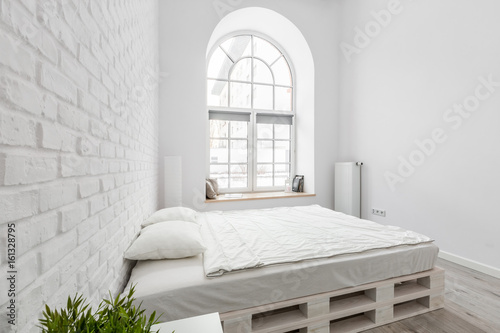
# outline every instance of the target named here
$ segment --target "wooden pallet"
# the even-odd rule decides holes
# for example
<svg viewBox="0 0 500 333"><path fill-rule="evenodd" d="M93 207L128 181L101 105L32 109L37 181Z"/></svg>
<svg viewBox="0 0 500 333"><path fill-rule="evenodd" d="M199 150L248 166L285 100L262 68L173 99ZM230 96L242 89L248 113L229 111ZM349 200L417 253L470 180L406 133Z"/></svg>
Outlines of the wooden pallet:
<svg viewBox="0 0 500 333"><path fill-rule="evenodd" d="M223 327L225 333L282 333L286 332L317 333L358 332L438 309L444 307L444 271L440 268L436 267L427 271L353 287L303 297L220 314Z"/></svg>

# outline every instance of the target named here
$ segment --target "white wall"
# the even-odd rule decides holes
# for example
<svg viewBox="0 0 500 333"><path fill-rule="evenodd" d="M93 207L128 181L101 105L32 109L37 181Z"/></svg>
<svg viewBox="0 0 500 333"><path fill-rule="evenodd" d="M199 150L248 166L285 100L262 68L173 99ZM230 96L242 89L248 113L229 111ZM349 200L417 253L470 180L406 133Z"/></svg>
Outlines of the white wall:
<svg viewBox="0 0 500 333"><path fill-rule="evenodd" d="M340 49L341 86L339 123L341 160L360 160L365 162L363 178L363 215L379 222L398 225L424 233L434 238L441 250L500 269L500 226L496 212L500 197L500 156L498 146L500 139L500 61L500 22L497 17L500 10L500 2L492 0L468 1L463 0L421 1L363 1L342 0L341 4L342 32L340 40L352 46L360 46L347 58ZM388 3L392 4L391 21L378 32L372 12L388 8ZM369 42L356 34L355 27L373 29ZM453 112L453 106L465 103L471 111L464 112L465 118ZM420 164L412 170L400 166L400 157ZM387 210L387 218L377 218L370 213L372 207ZM398 177L392 189L386 179L387 171ZM491 77L497 83L492 87L482 84L481 79ZM434 129L438 129L438 143L429 143ZM415 142L426 142L425 148L419 148ZM344 50L353 50L344 44Z"/></svg>
<svg viewBox="0 0 500 333"><path fill-rule="evenodd" d="M333 129L337 121L338 64L337 35L338 26L336 2L318 0L305 2L299 0L259 1L255 0L241 1L218 0L214 1L175 1L160 1L160 68L167 75L160 85L160 156L182 156L182 205L193 207L199 210L253 208L283 205L292 205L318 203L327 207L333 207L333 170L337 152L337 134ZM201 199L205 194L204 181L206 174L207 111L206 106L206 53L211 34L221 19L230 12L246 7L263 7L274 11L284 16L298 27L305 38L312 52L315 68L315 110L314 137L315 175L314 190L317 196L312 198L264 200L235 203L221 203L205 205Z"/></svg>
<svg viewBox="0 0 500 333"><path fill-rule="evenodd" d="M95 304L110 291L115 295L126 283L132 263L122 259L123 252L139 229L141 221L157 208L158 176L158 112L155 74L158 69L158 38L157 1L67 1L1 0L0 7L0 267L1 312L0 331L34 332L44 303L56 308L65 304L67 297L78 292ZM7 266L6 258L8 225L15 225L16 250L14 267ZM7 290L12 288L6 278L6 271L16 270L15 296L7 297ZM7 307L11 300L15 301L16 326L8 324L6 319Z"/></svg>

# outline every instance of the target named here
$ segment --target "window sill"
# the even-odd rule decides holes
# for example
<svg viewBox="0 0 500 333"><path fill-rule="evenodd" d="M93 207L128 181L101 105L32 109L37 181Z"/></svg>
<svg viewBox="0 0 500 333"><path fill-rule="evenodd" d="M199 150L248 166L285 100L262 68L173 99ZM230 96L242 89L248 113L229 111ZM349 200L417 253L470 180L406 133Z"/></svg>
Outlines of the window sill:
<svg viewBox="0 0 500 333"><path fill-rule="evenodd" d="M240 197L227 197L223 194L218 195L215 199L206 199L205 202L206 203L226 202L233 201L259 200L268 199L284 198L301 197L305 197L316 196L313 193L295 192L288 193L284 192L256 192L252 193L247 193L237 194L242 196Z"/></svg>

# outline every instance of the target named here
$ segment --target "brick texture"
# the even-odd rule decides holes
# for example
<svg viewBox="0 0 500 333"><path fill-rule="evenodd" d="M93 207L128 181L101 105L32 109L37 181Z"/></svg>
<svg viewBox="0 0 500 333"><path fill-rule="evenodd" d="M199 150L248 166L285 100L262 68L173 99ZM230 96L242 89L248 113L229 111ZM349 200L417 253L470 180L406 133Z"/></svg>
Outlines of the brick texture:
<svg viewBox="0 0 500 333"><path fill-rule="evenodd" d="M15 223L17 240L16 267L18 274L15 299L17 308L16 326L9 325L5 319L5 310L0 323L0 332L39 332L38 321L45 304L54 307L64 306L69 295L80 293L95 305L110 292L115 295L123 290L133 263L123 259L123 253L139 230L141 222L158 208L158 87L148 83L158 70L158 0L70 0L0 0L0 245L0 272L8 271L5 245L8 223ZM5 282L1 281L0 309L7 309Z"/></svg>

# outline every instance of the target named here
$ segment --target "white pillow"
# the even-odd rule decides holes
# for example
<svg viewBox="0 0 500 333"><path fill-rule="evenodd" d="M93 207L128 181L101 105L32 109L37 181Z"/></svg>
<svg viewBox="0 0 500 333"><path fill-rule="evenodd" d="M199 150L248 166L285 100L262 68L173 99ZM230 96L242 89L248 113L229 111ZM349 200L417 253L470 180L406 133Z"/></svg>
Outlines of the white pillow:
<svg viewBox="0 0 500 333"><path fill-rule="evenodd" d="M192 209L184 207L174 207L170 208L167 208L159 210L154 213L145 221L142 224L143 227L156 223L160 222L171 221L179 221L196 222L196 218L197 212Z"/></svg>
<svg viewBox="0 0 500 333"><path fill-rule="evenodd" d="M205 251L201 235L199 230L200 226L191 222L179 221L169 221L167 222L157 223L142 229L139 236L130 246L125 252L124 257L131 260L144 260L173 259L182 258L194 256Z"/></svg>

